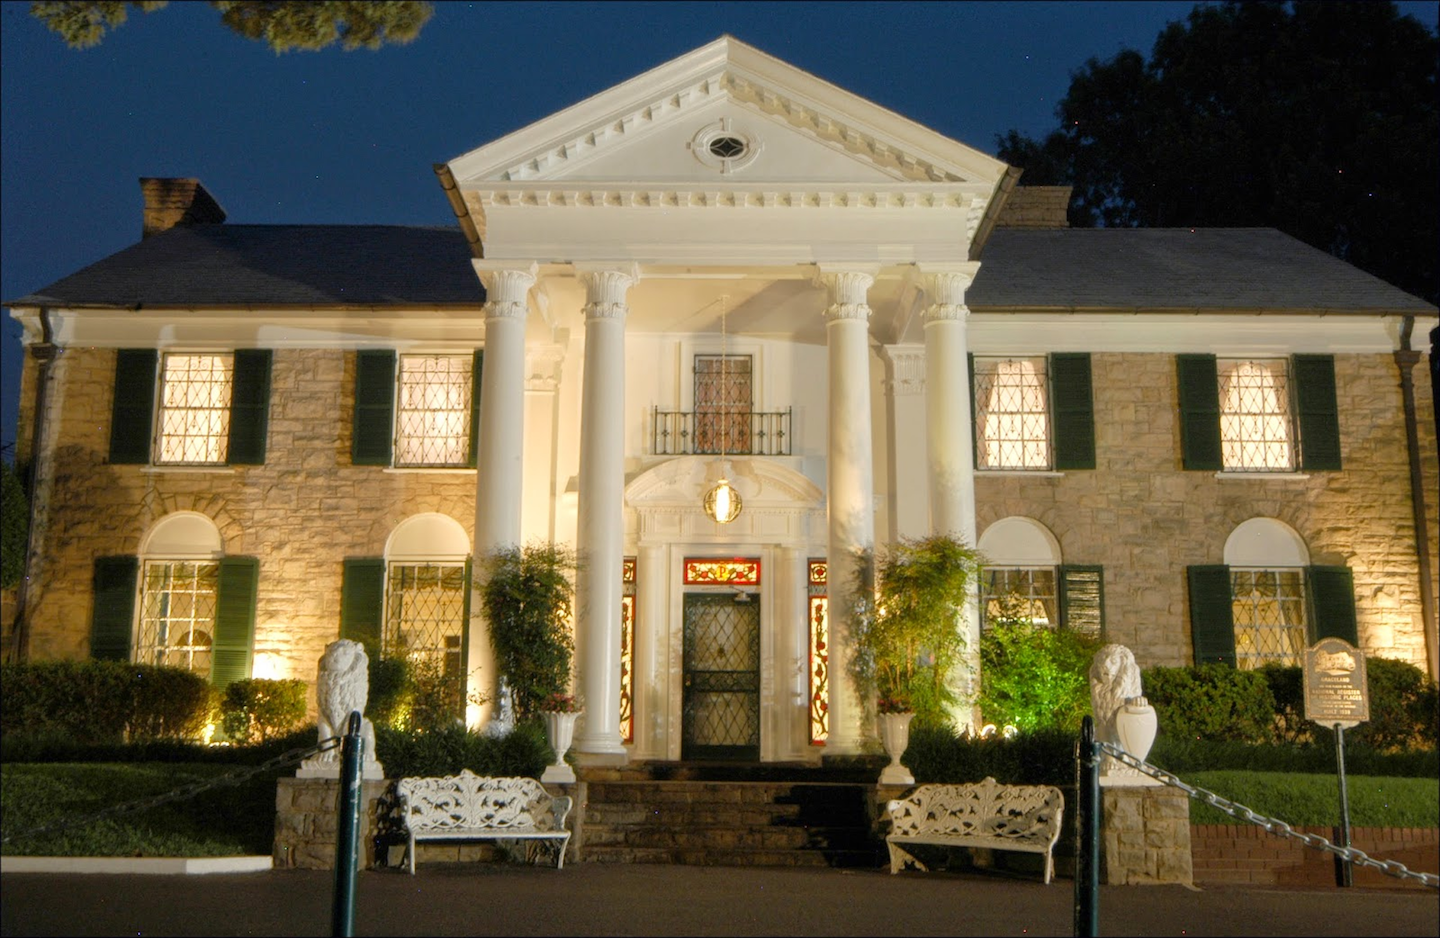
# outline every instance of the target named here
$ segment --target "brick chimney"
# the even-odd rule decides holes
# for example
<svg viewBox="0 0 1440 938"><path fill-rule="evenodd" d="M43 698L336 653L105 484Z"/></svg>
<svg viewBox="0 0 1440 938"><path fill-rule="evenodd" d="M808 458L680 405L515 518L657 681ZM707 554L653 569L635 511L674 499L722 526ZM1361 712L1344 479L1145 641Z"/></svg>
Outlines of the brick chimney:
<svg viewBox="0 0 1440 938"><path fill-rule="evenodd" d="M218 224L225 222L226 213L198 180L193 178L141 178L140 182L144 201L143 226L143 237L149 237L179 225Z"/></svg>
<svg viewBox="0 0 1440 938"><path fill-rule="evenodd" d="M1038 228L1053 229L1069 227L1067 215L1067 210L1072 190L1071 186L1021 186L1014 187L1002 208L996 221L996 228Z"/></svg>

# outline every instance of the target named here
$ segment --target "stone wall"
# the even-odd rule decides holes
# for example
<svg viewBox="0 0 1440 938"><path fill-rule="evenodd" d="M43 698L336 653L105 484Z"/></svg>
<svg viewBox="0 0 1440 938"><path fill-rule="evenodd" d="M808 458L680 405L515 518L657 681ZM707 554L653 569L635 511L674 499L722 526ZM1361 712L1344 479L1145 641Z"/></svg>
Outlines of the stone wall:
<svg viewBox="0 0 1440 938"><path fill-rule="evenodd" d="M1182 791L1165 787L1102 787L1100 881L1110 885L1193 884L1188 795Z"/></svg>

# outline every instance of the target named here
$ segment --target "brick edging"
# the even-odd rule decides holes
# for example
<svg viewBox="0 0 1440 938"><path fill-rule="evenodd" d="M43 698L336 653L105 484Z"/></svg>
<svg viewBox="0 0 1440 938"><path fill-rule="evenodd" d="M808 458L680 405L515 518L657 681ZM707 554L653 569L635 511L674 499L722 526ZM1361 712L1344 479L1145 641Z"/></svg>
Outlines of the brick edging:
<svg viewBox="0 0 1440 938"><path fill-rule="evenodd" d="M1335 886L1335 856L1328 851L1308 846L1301 841L1248 824L1191 824L1193 875L1196 883L1272 886ZM1416 872L1440 873L1440 828L1405 828L1351 827L1350 847L1365 852L1371 859L1395 861ZM1352 876L1353 886L1405 888L1427 888L1423 884L1356 864ZM1298 832L1317 835L1335 843L1335 832L1331 827L1310 826L1293 828Z"/></svg>

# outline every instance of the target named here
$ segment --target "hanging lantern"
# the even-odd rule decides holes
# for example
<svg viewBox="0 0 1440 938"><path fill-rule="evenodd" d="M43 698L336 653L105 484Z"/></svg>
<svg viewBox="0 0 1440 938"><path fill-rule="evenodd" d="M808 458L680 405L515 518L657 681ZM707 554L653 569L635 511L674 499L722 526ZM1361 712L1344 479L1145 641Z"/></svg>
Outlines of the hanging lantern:
<svg viewBox="0 0 1440 938"><path fill-rule="evenodd" d="M703 507L707 515L717 523L724 524L732 522L740 513L742 506L742 499L727 478L722 477L704 496Z"/></svg>

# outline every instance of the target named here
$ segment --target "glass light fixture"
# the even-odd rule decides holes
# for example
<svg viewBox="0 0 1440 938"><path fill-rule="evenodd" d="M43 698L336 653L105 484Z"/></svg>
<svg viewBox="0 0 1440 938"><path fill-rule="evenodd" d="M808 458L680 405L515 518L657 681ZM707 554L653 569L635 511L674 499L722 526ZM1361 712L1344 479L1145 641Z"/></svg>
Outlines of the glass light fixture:
<svg viewBox="0 0 1440 938"><path fill-rule="evenodd" d="M725 524L734 520L740 513L742 506L742 499L727 478L723 477L705 493L703 504L706 514L718 523Z"/></svg>
<svg viewBox="0 0 1440 938"><path fill-rule="evenodd" d="M725 381L724 370L728 361L728 337L726 329L726 320L728 309L728 295L722 295L722 346L721 363L722 411L720 464L721 470L719 481L705 493L702 503L703 509L710 518L719 524L728 524L738 517L742 508L742 498L728 480L729 468L726 451L730 430L728 405L729 391Z"/></svg>

